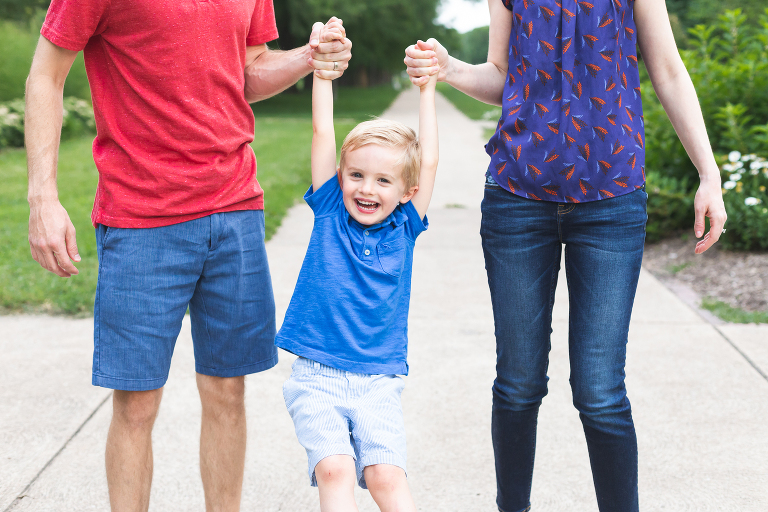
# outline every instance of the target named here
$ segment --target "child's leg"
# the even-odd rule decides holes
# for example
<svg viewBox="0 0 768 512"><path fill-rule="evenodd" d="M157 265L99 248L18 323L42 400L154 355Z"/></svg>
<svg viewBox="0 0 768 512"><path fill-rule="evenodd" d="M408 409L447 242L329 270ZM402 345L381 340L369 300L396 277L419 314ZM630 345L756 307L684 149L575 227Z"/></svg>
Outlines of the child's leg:
<svg viewBox="0 0 768 512"><path fill-rule="evenodd" d="M377 464L365 467L364 474L366 484L374 500L382 512L417 512L407 482L405 473L401 467L387 464Z"/></svg>
<svg viewBox="0 0 768 512"><path fill-rule="evenodd" d="M332 455L321 460L315 467L315 475L319 489L320 505L321 512L358 512L354 497L354 488L356 481L356 471L354 458L347 455Z"/></svg>

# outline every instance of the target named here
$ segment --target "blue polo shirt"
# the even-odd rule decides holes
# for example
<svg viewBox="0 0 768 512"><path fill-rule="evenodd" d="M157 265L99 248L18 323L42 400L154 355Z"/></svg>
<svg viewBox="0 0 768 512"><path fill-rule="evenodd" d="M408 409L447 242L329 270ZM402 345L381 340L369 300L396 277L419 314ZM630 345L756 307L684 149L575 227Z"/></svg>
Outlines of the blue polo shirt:
<svg viewBox="0 0 768 512"><path fill-rule="evenodd" d="M311 187L304 198L314 212L315 220L310 242L288 310L275 342L278 347L298 355L344 371L371 374L407 374L407 328L414 243L417 236L427 228L426 216L423 221L411 202L400 204L383 222L367 226L359 223L351 217L344 206L338 178L333 176L315 192Z"/></svg>

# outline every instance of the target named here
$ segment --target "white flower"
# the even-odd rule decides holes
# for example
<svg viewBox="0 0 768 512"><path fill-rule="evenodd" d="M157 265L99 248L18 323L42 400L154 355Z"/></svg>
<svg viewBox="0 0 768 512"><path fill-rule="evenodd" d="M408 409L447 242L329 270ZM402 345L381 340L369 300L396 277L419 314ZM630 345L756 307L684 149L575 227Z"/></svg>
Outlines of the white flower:
<svg viewBox="0 0 768 512"><path fill-rule="evenodd" d="M739 161L741 157L741 153L737 151L733 151L729 153L728 157L729 161L734 162L735 162Z"/></svg>
<svg viewBox="0 0 768 512"><path fill-rule="evenodd" d="M731 174L729 178L732 181L738 181L741 179L742 175L738 173L734 173L736 174Z"/></svg>
<svg viewBox="0 0 768 512"><path fill-rule="evenodd" d="M760 168L762 164L762 163L756 160L755 160L749 166L751 170L755 170Z"/></svg>
<svg viewBox="0 0 768 512"><path fill-rule="evenodd" d="M758 175L759 174L759 170L757 169L752 169L751 171L750 169L750 174L754 176Z"/></svg>
<svg viewBox="0 0 768 512"><path fill-rule="evenodd" d="M747 197L744 202L746 206L754 206L760 203L760 199L753 197Z"/></svg>
<svg viewBox="0 0 768 512"><path fill-rule="evenodd" d="M732 172L734 169L733 165L732 165L729 163L722 165L722 170L729 172Z"/></svg>
<svg viewBox="0 0 768 512"><path fill-rule="evenodd" d="M744 167L744 166L743 162L739 161L734 164L734 170L738 170Z"/></svg>
<svg viewBox="0 0 768 512"><path fill-rule="evenodd" d="M725 189L730 190L736 187L736 182L732 181L728 181L724 183L723 186Z"/></svg>
<svg viewBox="0 0 768 512"><path fill-rule="evenodd" d="M744 162L752 160L756 160L758 158L756 154L748 154L750 155L743 156L741 160Z"/></svg>

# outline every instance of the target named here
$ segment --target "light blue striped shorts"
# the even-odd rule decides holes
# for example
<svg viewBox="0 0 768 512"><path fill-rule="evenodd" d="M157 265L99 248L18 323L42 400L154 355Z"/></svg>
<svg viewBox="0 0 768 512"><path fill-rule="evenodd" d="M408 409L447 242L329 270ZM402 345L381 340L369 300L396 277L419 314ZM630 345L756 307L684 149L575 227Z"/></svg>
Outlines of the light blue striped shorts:
<svg viewBox="0 0 768 512"><path fill-rule="evenodd" d="M339 370L305 358L299 357L293 364L291 377L283 384L283 395L300 443L307 451L310 482L312 486L318 486L314 470L318 462L331 455L349 455L355 459L358 483L363 489L367 488L362 471L366 466L378 464L391 464L406 470L406 437L401 405L401 393L405 384L399 376L362 374Z"/></svg>

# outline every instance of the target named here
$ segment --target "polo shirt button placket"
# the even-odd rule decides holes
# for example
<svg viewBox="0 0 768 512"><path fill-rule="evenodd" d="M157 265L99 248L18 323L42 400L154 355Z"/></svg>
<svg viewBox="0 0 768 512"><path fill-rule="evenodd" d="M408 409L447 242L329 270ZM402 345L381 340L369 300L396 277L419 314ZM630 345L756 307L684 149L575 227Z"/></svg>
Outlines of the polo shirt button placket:
<svg viewBox="0 0 768 512"><path fill-rule="evenodd" d="M367 248L364 252L365 255L368 256L370 255L370 250L368 249Z"/></svg>

